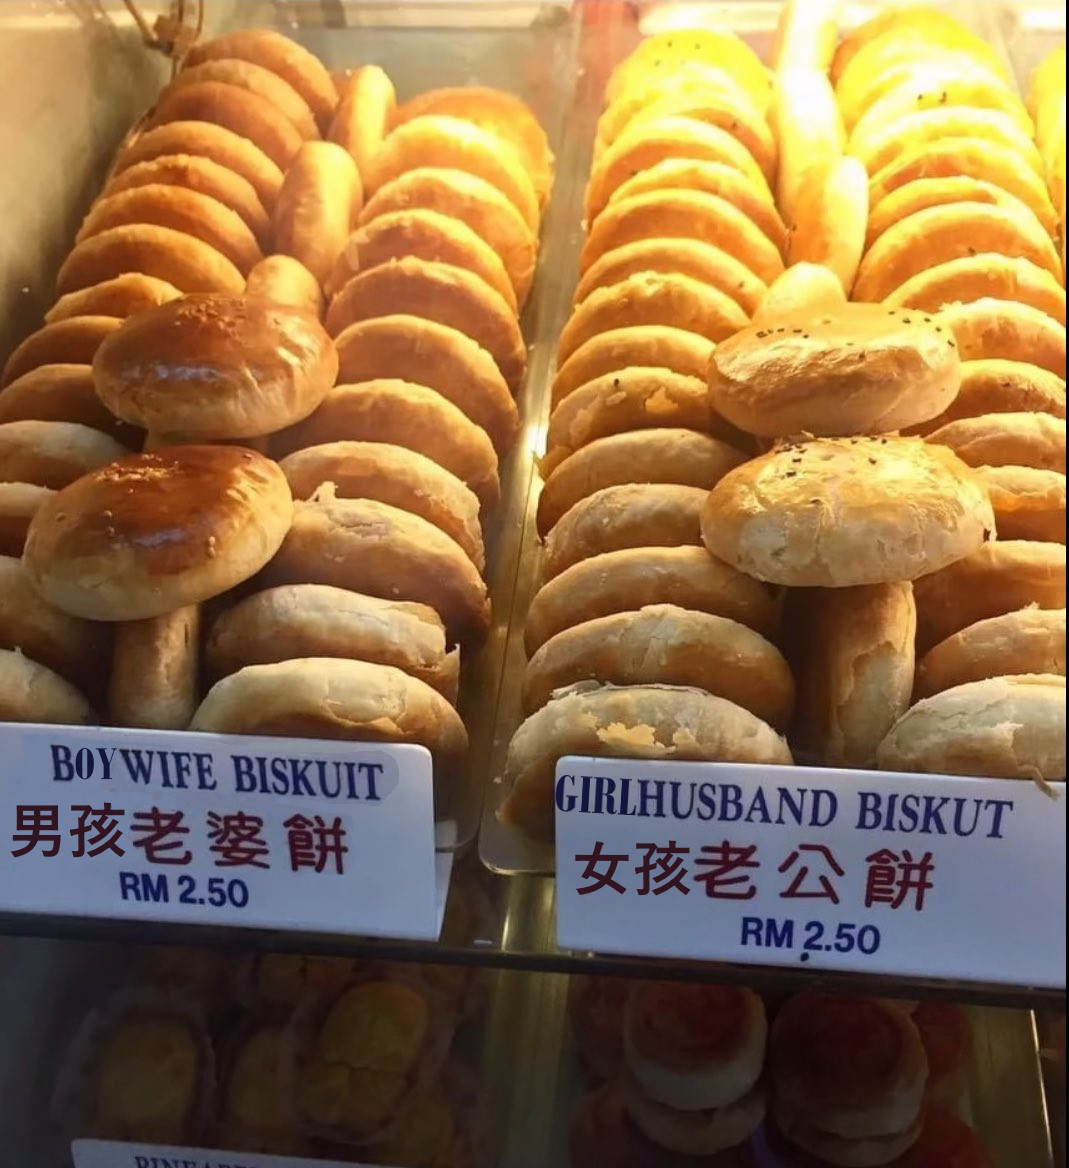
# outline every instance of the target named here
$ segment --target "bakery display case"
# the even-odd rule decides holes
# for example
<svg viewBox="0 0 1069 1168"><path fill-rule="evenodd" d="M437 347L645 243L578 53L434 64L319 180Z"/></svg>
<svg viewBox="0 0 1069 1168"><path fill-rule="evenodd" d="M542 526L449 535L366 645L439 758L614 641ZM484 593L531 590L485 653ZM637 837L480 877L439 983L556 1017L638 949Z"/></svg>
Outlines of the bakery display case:
<svg viewBox="0 0 1069 1168"><path fill-rule="evenodd" d="M1049 1168L1064 1163L1065 13L1047 0L944 4L567 0L57 0L0 5L0 76L6 89L0 281L0 815L0 1160L22 1168L372 1166L376 1168Z"/></svg>

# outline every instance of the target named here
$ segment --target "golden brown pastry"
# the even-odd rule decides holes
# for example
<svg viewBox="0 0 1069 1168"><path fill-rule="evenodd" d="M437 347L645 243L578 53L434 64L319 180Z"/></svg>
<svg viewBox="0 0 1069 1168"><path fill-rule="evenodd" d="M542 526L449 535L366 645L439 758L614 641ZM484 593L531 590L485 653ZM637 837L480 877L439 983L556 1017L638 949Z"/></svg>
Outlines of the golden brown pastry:
<svg viewBox="0 0 1069 1168"><path fill-rule="evenodd" d="M83 475L103 467L130 452L108 435L78 423L59 421L29 421L0 423L0 480L22 482L58 489L65 487Z"/></svg>
<svg viewBox="0 0 1069 1168"><path fill-rule="evenodd" d="M116 624L108 686L108 712L115 725L160 730L184 730L189 724L199 700L198 686L200 661L200 607L193 605L139 621L121 622Z"/></svg>

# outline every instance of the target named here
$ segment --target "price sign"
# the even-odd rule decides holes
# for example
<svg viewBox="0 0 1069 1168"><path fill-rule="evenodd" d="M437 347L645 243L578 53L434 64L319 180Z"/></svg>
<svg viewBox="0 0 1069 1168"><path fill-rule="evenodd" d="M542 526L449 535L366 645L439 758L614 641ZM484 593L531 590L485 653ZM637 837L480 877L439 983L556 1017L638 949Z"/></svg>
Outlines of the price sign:
<svg viewBox="0 0 1069 1168"><path fill-rule="evenodd" d="M96 728L10 725L0 728L0 911L184 922L432 940L438 936L449 872L449 863L436 865L431 758L423 747Z"/></svg>
<svg viewBox="0 0 1069 1168"><path fill-rule="evenodd" d="M159 1146L92 1140L76 1140L72 1146L73 1168L377 1168L374 1165L301 1158L242 1152L220 1152L204 1149Z"/></svg>
<svg viewBox="0 0 1069 1168"><path fill-rule="evenodd" d="M567 757L558 762L555 785L559 943L564 949L992 982L1060 988L1066 983L1066 802L1063 784L1049 795L1030 782L798 768Z"/></svg>

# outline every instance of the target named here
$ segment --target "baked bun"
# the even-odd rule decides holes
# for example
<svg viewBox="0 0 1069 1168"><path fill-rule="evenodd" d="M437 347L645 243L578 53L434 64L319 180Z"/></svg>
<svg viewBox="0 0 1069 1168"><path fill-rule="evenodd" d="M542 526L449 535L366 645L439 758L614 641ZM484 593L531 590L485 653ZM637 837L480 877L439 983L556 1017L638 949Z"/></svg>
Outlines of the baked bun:
<svg viewBox="0 0 1069 1168"><path fill-rule="evenodd" d="M877 1138L908 1130L916 1123L921 1109L928 1068L918 1031L907 1013L878 999L805 992L794 996L781 1008L772 1027L768 1056L775 1117L782 1132L798 1143L799 1128L814 1128L846 1140Z"/></svg>
<svg viewBox="0 0 1069 1168"><path fill-rule="evenodd" d="M729 470L741 464L745 459L736 449L710 436L693 430L659 428L616 434L594 440L555 464L545 481L537 506L537 529L544 536L573 505L604 487L633 483L672 483L709 489Z"/></svg>
<svg viewBox="0 0 1069 1168"><path fill-rule="evenodd" d="M694 239L718 247L740 262L765 283L771 282L782 272L784 265L780 251L746 215L720 196L687 189L653 191L611 203L592 225L580 257L580 269L583 274L603 255L627 244L650 238L675 237Z"/></svg>
<svg viewBox="0 0 1069 1168"><path fill-rule="evenodd" d="M677 238L649 238L630 243L605 253L588 268L577 286L574 298L576 304L581 305L595 292L617 285L637 275L648 274L686 277L726 295L748 316L755 312L768 287L742 263L722 249L698 240Z"/></svg>
<svg viewBox="0 0 1069 1168"><path fill-rule="evenodd" d="M205 646L205 663L210 676L217 679L251 665L272 664L291 659L309 657L339 657L393 666L431 686L451 702L456 702L460 653L447 645L444 627L435 610L425 605L372 597L327 585L303 584L276 587L255 593L219 615L211 627Z"/></svg>
<svg viewBox="0 0 1069 1168"><path fill-rule="evenodd" d="M338 358L322 326L310 314L275 303L241 297L190 296L137 316L126 323L98 352L93 365L97 394L114 414L153 432L203 440L229 439L270 433L301 420L316 409L334 382Z"/></svg>
<svg viewBox="0 0 1069 1168"><path fill-rule="evenodd" d="M575 390L607 374L635 368L670 372L686 378L699 378L704 382L713 344L697 334L668 326L645 325L620 328L597 334L583 344L557 369L552 388L552 405L554 409Z"/></svg>
<svg viewBox="0 0 1069 1168"><path fill-rule="evenodd" d="M324 657L249 666L215 684L195 713L189 728L206 732L288 736L393 743L412 743L426 746L441 762L456 763L467 750L467 736L462 723L452 706L430 686L389 665Z"/></svg>
<svg viewBox="0 0 1069 1168"><path fill-rule="evenodd" d="M419 452L454 474L473 490L485 510L493 509L500 496L497 455L487 434L440 392L401 380L381 379L350 385L339 385L330 391L318 409L301 423L276 436L272 444L280 455L307 447L343 440L389 443Z"/></svg>
<svg viewBox="0 0 1069 1168"><path fill-rule="evenodd" d="M459 218L484 239L503 260L519 304L524 304L532 283L537 255L537 239L517 209L496 187L480 178L461 170L419 167L409 171L381 187L363 208L358 222L363 226L384 214L415 209L429 209Z"/></svg>
<svg viewBox="0 0 1069 1168"><path fill-rule="evenodd" d="M699 546L701 539L699 518L707 492L700 488L671 484L625 484L604 488L582 499L566 512L546 537L543 561L543 578L548 581L569 567L588 557L629 547Z"/></svg>
<svg viewBox="0 0 1069 1168"><path fill-rule="evenodd" d="M295 1102L284 1074L288 1052L289 1031L283 1021L257 1022L232 1039L220 1091L217 1139L228 1147L300 1156L311 1150L298 1125Z"/></svg>
<svg viewBox="0 0 1069 1168"><path fill-rule="evenodd" d="M1041 310L1014 301L985 298L971 303L949 306L938 315L941 323L952 328L963 361L1001 359L1032 363L1063 378L1066 366L1066 328Z"/></svg>
<svg viewBox="0 0 1069 1168"><path fill-rule="evenodd" d="M163 280L137 273L128 273L61 297L44 317L49 324L75 317L102 316L122 319L177 298L181 295L177 288Z"/></svg>
<svg viewBox="0 0 1069 1168"><path fill-rule="evenodd" d="M711 491L701 513L702 538L709 551L740 570L772 583L790 586L839 587L909 580L936 571L979 549L994 532L993 513L983 485L976 474L947 449L904 438L820 439L781 447L728 473Z"/></svg>
<svg viewBox="0 0 1069 1168"><path fill-rule="evenodd" d="M0 424L0 479L58 489L65 487L84 474L105 466L130 452L108 435L77 423L27 420Z"/></svg>
<svg viewBox="0 0 1069 1168"><path fill-rule="evenodd" d="M185 68L171 82L171 89L212 81L238 86L270 102L288 119L304 140L319 138L319 130L310 106L288 82L272 71L258 64L234 58L218 58Z"/></svg>
<svg viewBox="0 0 1069 1168"><path fill-rule="evenodd" d="M478 498L462 481L424 455L404 447L386 443L343 441L305 448L282 459L280 465L288 480L295 499L310 499L321 485L330 482L338 498L369 498L418 515L456 541L481 572L485 562Z"/></svg>
<svg viewBox="0 0 1069 1168"><path fill-rule="evenodd" d="M324 286L345 243L362 201L361 179L354 160L342 147L330 142L307 142L300 149L286 172L273 215L275 249L300 261Z"/></svg>
<svg viewBox="0 0 1069 1168"><path fill-rule="evenodd" d="M326 327L332 336L338 336L347 326L376 317L405 314L436 322L468 336L493 357L509 388L514 392L519 388L526 365L526 347L516 318L504 300L479 277L462 268L411 258L405 258L361 272L352 278L333 300L326 314Z"/></svg>
<svg viewBox="0 0 1069 1168"><path fill-rule="evenodd" d="M0 423L29 420L76 423L109 435L130 449L139 448L141 440L140 431L115 418L95 393L91 365L62 363L39 366L10 384L0 394Z"/></svg>
<svg viewBox="0 0 1069 1168"><path fill-rule="evenodd" d="M616 284L600 288L590 293L574 311L561 333L558 349L558 361L562 363L583 344L597 334L622 328L646 325L662 325L696 333L713 342L721 341L746 325L747 315L733 298L712 286L678 273L638 272Z"/></svg>
<svg viewBox="0 0 1069 1168"><path fill-rule="evenodd" d="M986 253L967 256L928 268L905 282L887 298L886 303L893 307L918 309L928 312L937 312L949 305L988 298L1021 302L1045 313L1064 326L1066 310L1065 291L1051 273L1026 259Z"/></svg>
<svg viewBox="0 0 1069 1168"><path fill-rule="evenodd" d="M49 605L35 591L20 560L7 555L0 555L0 649L16 651L58 674L74 685L86 691L94 688L108 651L108 630L100 624L72 617Z"/></svg>
<svg viewBox="0 0 1069 1168"><path fill-rule="evenodd" d="M95 723L97 717L83 695L60 675L14 650L0 649L0 723L31 723L89 725Z"/></svg>
<svg viewBox="0 0 1069 1168"><path fill-rule="evenodd" d="M316 279L301 262L291 256L278 254L265 257L249 273L245 289L245 296L300 309L317 318L322 316L324 304L323 293Z"/></svg>
<svg viewBox="0 0 1069 1168"><path fill-rule="evenodd" d="M1064 474L1029 467L1006 466L1002 467L981 467L978 472L988 490L995 516L997 533L1004 540L1034 540L1046 542L1064 543L1066 539L1066 479Z"/></svg>
<svg viewBox="0 0 1069 1168"><path fill-rule="evenodd" d="M567 1008L573 1036L585 1069L594 1077L605 1080L617 1078L624 1070L623 1028L625 1004L635 984L631 979L574 975L569 975Z"/></svg>
<svg viewBox="0 0 1069 1168"><path fill-rule="evenodd" d="M869 768L874 764L877 747L895 721L909 706L914 679L914 647L916 612L910 583L888 583L849 588L813 589L789 594L785 627L796 631L796 652L789 653L797 686L797 702L791 740L795 753L803 760L828 767Z"/></svg>
<svg viewBox="0 0 1069 1168"><path fill-rule="evenodd" d="M350 235L338 260L328 286L330 294L337 293L354 274L406 257L447 264L464 269L481 278L503 298L513 314L519 310L516 295L500 257L474 230L461 220L434 210L417 209L382 214Z"/></svg>
<svg viewBox="0 0 1069 1168"><path fill-rule="evenodd" d="M224 255L215 248L195 237L168 227L139 223L113 227L78 243L62 265L57 277L57 290L61 295L100 283L131 271L140 272L168 282L184 293L204 292L237 295L243 291L245 280L240 270Z"/></svg>
<svg viewBox="0 0 1069 1168"><path fill-rule="evenodd" d="M715 1157L714 1163L720 1163L718 1153L744 1146L760 1127L765 1117L766 1095L764 1088L758 1085L743 1095L720 1107L698 1110L681 1110L661 1103L636 1086L632 1079L625 1082L625 1100L629 1116L639 1130L655 1145L688 1160L698 1157L700 1163L708 1163L708 1157Z"/></svg>
<svg viewBox="0 0 1069 1168"><path fill-rule="evenodd" d="M554 827L554 771L558 759L567 755L756 763L772 765L791 765L791 756L785 741L757 717L730 702L700 690L666 686L635 686L627 687L581 687L557 697L525 720L511 740L502 777L510 792L501 812L502 819L535 837L551 839Z"/></svg>
<svg viewBox="0 0 1069 1168"><path fill-rule="evenodd" d="M278 549L289 527L292 509L289 487L279 467L262 456L237 447L186 446L151 454L133 455L86 475L44 502L32 519L23 558L32 582L45 599L70 614L96 620L127 621L161 615L215 596L256 573Z"/></svg>
<svg viewBox="0 0 1069 1168"><path fill-rule="evenodd" d="M958 419L926 435L927 442L950 448L963 461L974 467L993 467L1016 466L1059 472L1064 475L1066 468L1066 420L1041 413L1025 412L1005 412Z"/></svg>
<svg viewBox="0 0 1069 1168"><path fill-rule="evenodd" d="M111 195L148 185L161 185L185 188L213 198L235 212L250 229L262 248L270 242L271 225L260 196L253 184L236 169L211 158L189 152L162 155L126 166L108 179L103 195ZM219 128L202 123L181 123L182 126L204 127L209 131ZM154 133L159 134L172 127L163 127Z"/></svg>
<svg viewBox="0 0 1069 1168"><path fill-rule="evenodd" d="M0 555L18 557L22 555L27 530L34 515L44 502L55 494L52 489L32 484L13 482L0 482Z"/></svg>
<svg viewBox="0 0 1069 1168"><path fill-rule="evenodd" d="M396 103L396 93L392 82L384 70L377 66L369 65L357 69L337 84L340 99L325 136L345 149L354 159L362 180L369 176L373 159L385 139Z"/></svg>
<svg viewBox="0 0 1069 1168"><path fill-rule="evenodd" d="M0 375L0 385L5 386L45 364L89 364L102 342L124 323L120 318L105 316L77 316L45 325L24 339L10 355Z"/></svg>
<svg viewBox="0 0 1069 1168"><path fill-rule="evenodd" d="M259 245L251 230L236 212L212 197L187 188L157 184L149 184L106 195L97 200L84 220L76 238L78 243L117 227L138 224L152 224L197 238L223 255L244 275L262 258Z"/></svg>
<svg viewBox="0 0 1069 1168"><path fill-rule="evenodd" d="M895 431L941 414L957 393L960 372L957 348L947 344L948 332L930 319L872 305L844 303L834 307L810 308L745 328L718 346L709 365L709 387L714 408L731 423L762 438L805 433L824 437Z"/></svg>
<svg viewBox="0 0 1069 1168"><path fill-rule="evenodd" d="M1065 380L1055 373L1026 362L990 358L981 360L966 360L961 363L961 385L957 397L940 416L917 428L917 432L927 433L957 419L989 414L1034 411L1065 419Z"/></svg>
<svg viewBox="0 0 1069 1168"><path fill-rule="evenodd" d="M1044 609L1061 609L1065 607L1066 550L1064 545L1021 540L1000 540L985 545L969 555L916 581L914 587L918 618L918 651L923 652L975 622L1019 609L1034 603Z"/></svg>
<svg viewBox="0 0 1069 1168"><path fill-rule="evenodd" d="M200 607L192 605L140 621L121 622L116 625L108 687L108 714L112 723L120 726L162 730L186 730L197 706L200 657Z"/></svg>
<svg viewBox="0 0 1069 1168"><path fill-rule="evenodd" d="M675 982L639 981L627 999L624 1016L624 1042L627 1067L639 1087L654 1100L681 1111L698 1111L727 1106L747 1094L756 1084L764 1062L767 1027L763 1003L756 993L746 987Z"/></svg>
<svg viewBox="0 0 1069 1168"><path fill-rule="evenodd" d="M204 157L244 179L253 189L263 208L269 211L273 208L283 180L283 172L263 151L247 138L211 121L180 121L154 127L137 134L118 156L108 186L114 191L116 178L139 164L177 155Z"/></svg>
<svg viewBox="0 0 1069 1168"><path fill-rule="evenodd" d="M878 766L883 770L1005 778L1064 781L1066 774L1066 685L1064 676L1037 674L993 678L959 685L916 703L892 728L878 750Z"/></svg>
<svg viewBox="0 0 1069 1168"><path fill-rule="evenodd" d="M523 708L528 714L547 704L554 692L586 680L615 685L668 685L694 687L727 699L782 731L788 723L794 702L794 685L789 667L779 651L761 635L732 620L702 612L689 611L673 605L661 604L589 620L571 627L546 641L529 660L523 679Z"/></svg>
<svg viewBox="0 0 1069 1168"><path fill-rule="evenodd" d="M1026 607L976 622L935 645L918 662L914 690L916 699L925 698L965 683L1021 674L1065 675L1065 611Z"/></svg>
<svg viewBox="0 0 1069 1168"><path fill-rule="evenodd" d="M810 168L801 182L792 210L792 227L787 254L788 264L805 262L823 265L835 274L845 291L853 287L863 255L869 208L868 176L860 162L853 157L836 157Z"/></svg>
<svg viewBox="0 0 1069 1168"><path fill-rule="evenodd" d="M339 384L358 384L387 378L422 385L437 392L485 432L500 455L513 445L519 429L518 409L501 372L489 353L474 340L450 325L406 313L379 316L350 325L336 339L339 361Z"/></svg>
<svg viewBox="0 0 1069 1168"><path fill-rule="evenodd" d="M788 267L767 289L753 315L753 324L773 324L780 318L803 312L837 311L845 302L844 286L834 272L822 264L801 262Z"/></svg>
<svg viewBox="0 0 1069 1168"><path fill-rule="evenodd" d="M327 584L374 596L424 603L436 611L445 624L450 642L479 640L489 629L490 605L485 585L475 567L458 543L423 518L375 500L337 498L328 483L310 501L296 502L292 527L264 575L270 584L305 583Z"/></svg>

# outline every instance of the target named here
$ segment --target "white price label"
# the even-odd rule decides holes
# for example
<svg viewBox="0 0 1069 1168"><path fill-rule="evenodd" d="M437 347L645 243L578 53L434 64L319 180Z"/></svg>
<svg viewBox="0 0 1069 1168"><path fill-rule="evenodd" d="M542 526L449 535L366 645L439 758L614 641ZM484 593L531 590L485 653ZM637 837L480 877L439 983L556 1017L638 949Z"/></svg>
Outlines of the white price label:
<svg viewBox="0 0 1069 1168"><path fill-rule="evenodd" d="M1031 782L799 768L566 757L558 762L555 787L558 918L558 942L563 949L834 970L1061 988L1066 985L1066 802L1063 784L1049 796Z"/></svg>
<svg viewBox="0 0 1069 1168"><path fill-rule="evenodd" d="M204 1149L160 1146L93 1140L77 1140L72 1145L73 1168L377 1168L373 1165L348 1161L344 1164L335 1161L239 1152L221 1152Z"/></svg>
<svg viewBox="0 0 1069 1168"><path fill-rule="evenodd" d="M423 747L81 727L3 725L0 734L0 911L165 921L434 940L439 933L450 864L436 863L431 758Z"/></svg>

